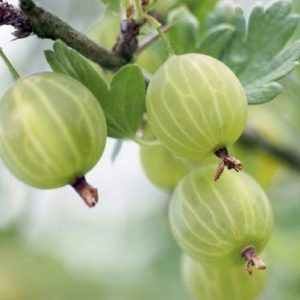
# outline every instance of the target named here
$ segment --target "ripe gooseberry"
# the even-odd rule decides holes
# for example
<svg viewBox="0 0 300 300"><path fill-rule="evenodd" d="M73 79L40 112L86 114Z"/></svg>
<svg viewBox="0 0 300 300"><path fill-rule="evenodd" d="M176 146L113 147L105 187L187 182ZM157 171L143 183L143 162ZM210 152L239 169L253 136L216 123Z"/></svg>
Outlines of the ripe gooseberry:
<svg viewBox="0 0 300 300"><path fill-rule="evenodd" d="M47 72L35 74L28 77L19 79L4 95L0 103L0 153L3 160L12 173L27 184L39 188L46 189L55 188L70 184L79 192L88 206L93 206L97 201L97 191L86 183L84 176L97 162L101 156L105 146L106 136L106 123L104 114L98 102L91 92L77 80L63 74Z"/></svg>
<svg viewBox="0 0 300 300"><path fill-rule="evenodd" d="M240 268L235 266L230 268L214 267L207 265L198 263L188 256L183 254L182 265L182 276L186 287L195 300L203 300L201 299L210 300L254 300L262 291L266 282L266 272L260 272L251 278Z"/></svg>
<svg viewBox="0 0 300 300"><path fill-rule="evenodd" d="M218 183L210 180L214 170L214 166L205 166L193 171L180 182L173 193L169 209L171 227L177 241L184 251L198 261L215 265L232 266L242 264L246 259L246 270L251 273L250 267L254 265L259 269L264 269L265 265L257 255L264 247L271 233L273 218L271 207L266 195L260 186L246 173L239 174L226 171Z"/></svg>
<svg viewBox="0 0 300 300"><path fill-rule="evenodd" d="M147 90L147 99L146 104L148 120L154 133L162 144L172 152L182 158L199 160L214 152L224 161L224 165L237 170L242 169L239 161L229 159L226 147L238 139L245 127L247 114L247 101L242 87L236 76L226 65L214 58L200 54L187 54L171 57L154 75ZM220 174L215 174L217 179Z"/></svg>

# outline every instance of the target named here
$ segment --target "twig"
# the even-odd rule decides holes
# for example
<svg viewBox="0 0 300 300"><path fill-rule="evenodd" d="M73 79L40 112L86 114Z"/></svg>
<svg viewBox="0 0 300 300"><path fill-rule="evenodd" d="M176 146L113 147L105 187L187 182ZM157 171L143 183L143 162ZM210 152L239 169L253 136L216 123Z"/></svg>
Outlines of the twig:
<svg viewBox="0 0 300 300"><path fill-rule="evenodd" d="M99 46L84 35L77 31L61 19L42 8L35 5L32 0L20 0L20 7L30 23L32 28L32 32L41 38L48 38L53 40L60 39L66 43L69 46L88 58L99 64L104 68L111 69L116 69L126 64L126 61L122 58L104 48Z"/></svg>
<svg viewBox="0 0 300 300"><path fill-rule="evenodd" d="M126 62L130 62L132 59L134 54L138 47L138 40L137 38L140 32L140 29L142 25L143 27L143 23L138 23L133 19L124 19L126 20L122 20L119 33L116 44L113 48L113 53L114 53L120 57L125 58Z"/></svg>

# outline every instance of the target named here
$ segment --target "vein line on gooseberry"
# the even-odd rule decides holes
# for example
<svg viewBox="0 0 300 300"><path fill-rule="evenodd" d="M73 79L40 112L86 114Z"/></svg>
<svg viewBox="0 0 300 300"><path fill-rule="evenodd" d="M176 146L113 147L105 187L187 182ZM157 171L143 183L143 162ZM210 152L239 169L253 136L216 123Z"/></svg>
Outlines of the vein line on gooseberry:
<svg viewBox="0 0 300 300"><path fill-rule="evenodd" d="M214 183L210 180L206 179L208 180L205 180L207 184L211 186L211 190L217 200L219 204L222 208L228 220L228 223L231 229L233 235L237 240L241 238L240 237L239 231L234 221L234 219L227 206L226 203L224 203L222 196L214 186Z"/></svg>
<svg viewBox="0 0 300 300"><path fill-rule="evenodd" d="M173 143L179 145L184 148L193 153L197 153L198 155L198 151L195 150L187 146L186 144L182 143L176 139L169 133L168 129L165 128L161 122L159 117L157 115L155 111L156 110L151 110L151 112L153 116L156 120L159 125L160 125L160 129L169 137L169 139L173 141ZM150 112L150 109L149 110Z"/></svg>
<svg viewBox="0 0 300 300"><path fill-rule="evenodd" d="M210 257L209 260L212 256L214 259L216 255L220 255L220 253L213 253L213 254L210 252L204 251L196 247L185 238L184 237L180 231L179 231L174 227L173 229L174 231L178 236L187 246L188 247L197 253L201 253L206 256L209 257Z"/></svg>
<svg viewBox="0 0 300 300"><path fill-rule="evenodd" d="M49 103L47 98L45 98L45 95L41 93L35 85L31 83L27 83L28 87L30 85L32 89L38 96L40 100L44 105L44 107L47 111L49 118L51 117L54 125L55 123L58 129L63 135L68 142L69 146L72 151L74 158L77 162L81 160L81 155L78 150L75 143L69 130L66 129L62 120L56 113L52 106Z"/></svg>
<svg viewBox="0 0 300 300"><path fill-rule="evenodd" d="M202 197L197 189L197 184L195 180L192 180L192 187L195 189L191 191L198 197L199 201L209 212L212 217L212 219L216 227L220 232L224 233L224 228L220 225L218 225L217 219L212 209L208 204L203 201Z"/></svg>
<svg viewBox="0 0 300 300"><path fill-rule="evenodd" d="M203 238L194 231L189 224L187 219L184 217L184 213L181 207L182 219L182 220L187 230L199 241L201 241L202 244L206 244L206 245L214 247L216 244L216 242L209 242L207 239ZM222 244L225 245L227 244L221 237L217 239L217 244L222 245ZM203 227L205 227L202 224L200 225Z"/></svg>
<svg viewBox="0 0 300 300"><path fill-rule="evenodd" d="M190 95L191 99L196 100L195 103L197 100L194 96L194 94L191 88L190 83L187 77L186 78L186 73L183 68L183 64L181 61L179 64L179 69L181 70L180 74L181 74L183 78L186 83L186 85L185 85L188 89L189 93L189 97ZM202 116L202 120L206 126L206 130L209 131L211 136L210 139L209 139L210 141L212 136L213 137L214 135L212 131L210 126L208 124L206 120L205 115L202 109L201 110L201 106L198 106L200 112Z"/></svg>
<svg viewBox="0 0 300 300"><path fill-rule="evenodd" d="M35 154L30 158L33 158L32 162L33 166L42 162L37 159L36 155L40 155L40 157L43 157L44 161L50 161L52 160L45 150L42 144L39 140L35 135L35 128L32 126L30 126L30 119L29 122L25 121L21 118L19 118L19 121L22 125L23 130L26 136L31 142L32 146L30 149L29 153ZM14 102L18 105L22 106L22 96L19 91L16 88L13 92L13 93L16 97L17 100ZM54 173L51 171L56 171L60 169L58 165L56 164L51 164L51 166L47 166L47 170L46 173L50 174Z"/></svg>
<svg viewBox="0 0 300 300"><path fill-rule="evenodd" d="M188 114L190 119L194 125L196 129L200 132L200 134L204 136L207 141L210 142L211 139L209 138L199 126L197 121L195 120L190 112L189 108L184 105L185 101L182 101L181 103L183 108ZM176 93L180 96L181 96L181 92L169 77L168 74L167 70L165 73L164 73L167 79L162 91L163 97L163 99L167 99L165 97L166 90L167 88L167 84L170 84L173 88ZM196 98L192 96L190 97L194 100Z"/></svg>
<svg viewBox="0 0 300 300"><path fill-rule="evenodd" d="M176 145L176 144L179 145L184 148L193 153L199 154L197 153L199 152L187 146L186 143L182 143L173 137L169 132L167 128L162 125L159 118L154 110L152 110L152 114L160 126L160 128L169 139Z"/></svg>
<svg viewBox="0 0 300 300"><path fill-rule="evenodd" d="M221 240L222 240L220 236L216 235L211 229L211 228L208 227L205 222L203 222L196 213L187 201L183 198L183 203L194 216L197 221L199 221L199 225L200 223L202 227L206 229L206 231L210 233L211 236L215 238L218 243L220 239Z"/></svg>
<svg viewBox="0 0 300 300"><path fill-rule="evenodd" d="M210 92L210 94L212 97L217 117L220 126L220 130L222 136L223 134L223 128L222 124L223 124L220 110L218 106L218 102L215 96L214 90L203 75L198 68L194 68L196 72L202 80L206 87ZM217 73L213 71L215 70L209 66L211 65L204 60L202 60L202 63L217 76L219 76L219 74L215 74ZM193 66L193 64L190 58L188 57L186 57L187 61L189 61L191 66Z"/></svg>
<svg viewBox="0 0 300 300"><path fill-rule="evenodd" d="M255 216L259 217L259 215L261 219L265 218L265 217L261 210L258 210L255 214L255 212L252 201L251 200L252 196L248 190L244 181L242 181L240 177L237 177L238 182L239 180L240 185L242 188L242 190L246 191L246 195L248 196L244 197L248 200L244 202L250 203L247 210L244 210L245 215L249 214L249 211L252 217L252 224L253 232L256 233L257 225L256 226L257 222L255 220ZM268 215L268 211L267 206L264 206L266 214ZM266 226L268 227L272 222L267 222ZM261 230L261 228L257 228L260 230ZM262 202L265 204L265 201Z"/></svg>
<svg viewBox="0 0 300 300"><path fill-rule="evenodd" d="M162 103L165 109L169 114L174 124L177 128L182 134L184 138L195 146L197 147L200 144L195 143L195 139L186 131L185 131L177 120L175 114L174 116L174 112L168 107L168 105L165 100L166 99L165 97L166 87L167 81L166 81L163 86L162 89L162 99L161 103ZM184 109L188 114L190 116L189 110L184 106L183 107Z"/></svg>
<svg viewBox="0 0 300 300"><path fill-rule="evenodd" d="M1 142L4 148L4 153L10 153L8 154L6 160L7 164L13 166L13 165L17 165L20 169L19 168L20 173L24 172L26 175L32 179L39 181L40 179L41 178L37 175L31 172L30 171L30 170L24 166L24 160L21 159L14 151L15 149L10 146L6 141L2 140L2 142Z"/></svg>

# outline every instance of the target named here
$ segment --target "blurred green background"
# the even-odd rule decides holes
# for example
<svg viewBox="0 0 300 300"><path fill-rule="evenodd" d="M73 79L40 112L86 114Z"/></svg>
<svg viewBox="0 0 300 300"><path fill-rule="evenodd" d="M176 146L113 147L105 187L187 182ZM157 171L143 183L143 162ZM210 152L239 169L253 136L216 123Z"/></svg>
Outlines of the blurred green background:
<svg viewBox="0 0 300 300"><path fill-rule="evenodd" d="M138 146L126 141L116 162L112 163L110 157L115 141L109 140L104 156L88 176L89 181L100 189L100 201L97 207L91 210L87 209L71 189L67 187L49 191L39 191L26 186L17 180L1 164L0 172L0 300L75 300L79 299L126 300L190 300L181 281L180 268L180 260L181 254L170 233L167 217L167 208L170 195L154 187L146 178L140 164ZM260 166L257 171L257 179L263 180L267 178L266 190L273 205L275 217L275 230L265 252L268 269L268 285L259 299L264 300L300 300L300 173L285 166L284 162L271 158L265 152ZM296 73L283 83L289 88L282 96L270 103L254 109L268 111L274 120L263 117L261 122L265 122L262 128L268 127L270 139L279 146L299 152L300 140L300 82ZM53 44L49 41L39 40L33 36L24 40L10 42L12 28L0 27L0 45L11 59L22 75L48 69L42 52ZM39 2L67 21L79 30L84 31L103 13L104 9L99 0L82 1L78 0L44 0ZM4 64L0 61L0 95L13 83ZM255 1L234 1L241 4L247 13ZM251 161L250 153L245 155L244 164ZM276 167L269 176L268 168L275 163ZM295 0L295 10L300 11L299 1Z"/></svg>

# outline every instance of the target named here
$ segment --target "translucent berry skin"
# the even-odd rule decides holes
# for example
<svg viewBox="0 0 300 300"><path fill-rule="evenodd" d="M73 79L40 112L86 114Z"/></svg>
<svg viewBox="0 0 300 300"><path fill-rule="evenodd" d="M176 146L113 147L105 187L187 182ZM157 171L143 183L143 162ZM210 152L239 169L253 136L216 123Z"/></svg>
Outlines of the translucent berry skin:
<svg viewBox="0 0 300 300"><path fill-rule="evenodd" d="M173 232L176 240L183 250L197 261L214 265L222 265L226 266L241 265L246 262L241 255L242 251L249 246L255 246L258 255L264 247L270 236L273 222L273 216L270 204L262 188L248 175L244 172L238 173L226 170L218 182L214 182L211 178L215 171L215 165L200 168L192 172L182 180L176 188L172 197L169 209L169 214L171 226Z"/></svg>
<svg viewBox="0 0 300 300"><path fill-rule="evenodd" d="M245 127L247 115L247 101L242 86L233 72L221 62L209 56L198 54L186 54L172 57L154 74L147 91L147 112L148 120L154 133L163 145L178 156L189 159L201 159L216 151L233 143L238 139Z"/></svg>
<svg viewBox="0 0 300 300"><path fill-rule="evenodd" d="M105 147L106 135L106 123L104 114L97 100L88 89L79 82L72 78L62 74L48 72L35 74L26 78L19 79L3 96L0 103L0 153L3 160L12 173L26 183L32 186L45 189L58 187L72 183L78 178L83 176L97 163Z"/></svg>
<svg viewBox="0 0 300 300"><path fill-rule="evenodd" d="M144 172L149 180L155 185L160 188L166 190L173 190L178 182L186 175L188 171L188 167L185 162L177 158L169 151L165 147L160 144L151 146L145 145L140 147L140 156L142 165ZM156 139L150 127L148 125L144 131L143 135L143 139L148 140L154 140Z"/></svg>
<svg viewBox="0 0 300 300"><path fill-rule="evenodd" d="M241 268L236 266L231 268L215 267L208 265L198 263L188 256L184 254L182 262L182 274L183 280L187 289L193 298L195 300L203 300L201 299L210 300L254 300L262 292L266 283L267 276L267 272L261 272L257 271L254 276L250 276Z"/></svg>

